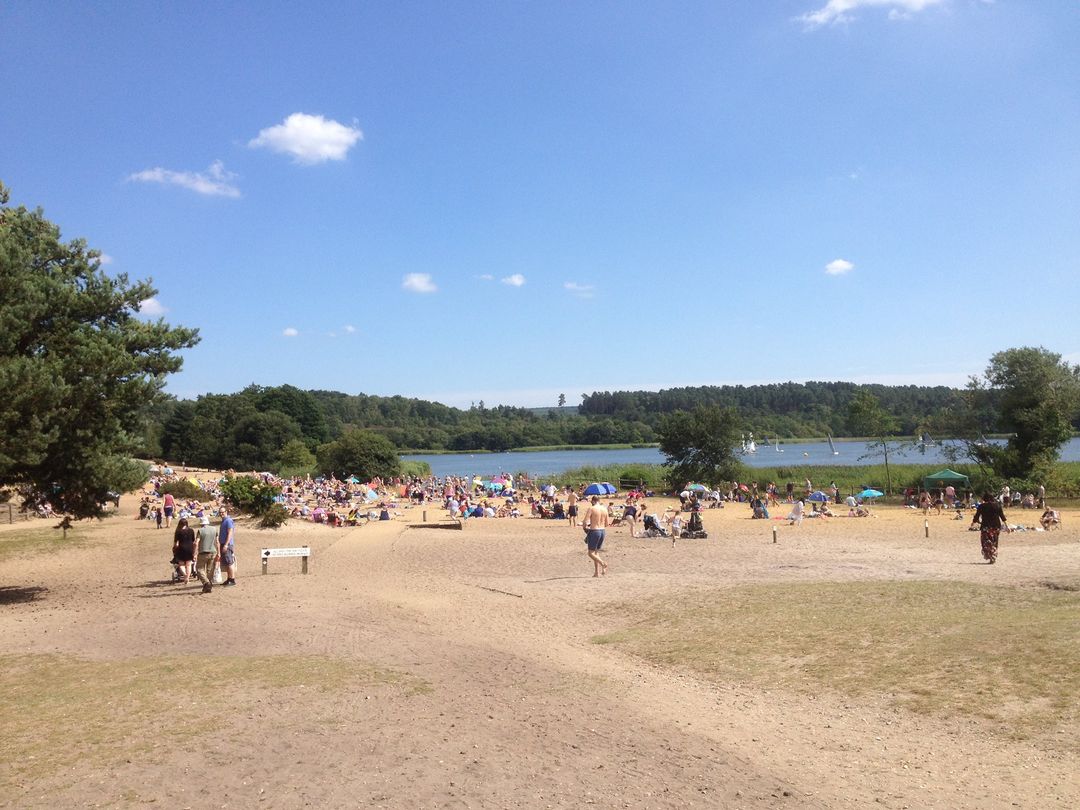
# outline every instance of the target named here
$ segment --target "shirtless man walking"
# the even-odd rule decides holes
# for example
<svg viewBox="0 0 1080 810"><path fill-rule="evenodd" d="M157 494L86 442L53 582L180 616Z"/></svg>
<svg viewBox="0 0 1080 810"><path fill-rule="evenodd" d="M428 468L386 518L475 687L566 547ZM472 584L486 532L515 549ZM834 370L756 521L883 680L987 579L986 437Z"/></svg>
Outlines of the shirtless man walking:
<svg viewBox="0 0 1080 810"><path fill-rule="evenodd" d="M591 499L591 504L583 518L582 525L585 530L588 557L594 562L594 578L605 574L608 567L598 554L602 546L609 517L606 507L600 503L599 497L594 495Z"/></svg>

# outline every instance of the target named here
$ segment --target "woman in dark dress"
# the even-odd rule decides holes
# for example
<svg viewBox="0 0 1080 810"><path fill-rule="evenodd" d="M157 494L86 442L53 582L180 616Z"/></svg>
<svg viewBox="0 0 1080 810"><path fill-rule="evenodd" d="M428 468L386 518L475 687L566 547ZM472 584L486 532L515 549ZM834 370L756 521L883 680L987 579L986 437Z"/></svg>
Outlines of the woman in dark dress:
<svg viewBox="0 0 1080 810"><path fill-rule="evenodd" d="M182 575L182 582L186 584L190 580L195 553L196 544L195 533L193 529L189 527L187 519L183 518L179 522L174 537L174 558Z"/></svg>
<svg viewBox="0 0 1080 810"><path fill-rule="evenodd" d="M990 492L985 492L980 503L976 509L971 526L979 525L982 554L989 564L993 564L996 560L998 549L998 542L999 534L1002 528L1009 531L1002 505L998 502Z"/></svg>

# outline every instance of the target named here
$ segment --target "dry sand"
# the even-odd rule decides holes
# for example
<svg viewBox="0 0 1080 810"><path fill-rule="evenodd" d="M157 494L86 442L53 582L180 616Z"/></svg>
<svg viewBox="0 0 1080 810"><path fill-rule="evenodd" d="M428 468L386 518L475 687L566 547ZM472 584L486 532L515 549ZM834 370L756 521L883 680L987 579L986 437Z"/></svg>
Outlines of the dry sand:
<svg viewBox="0 0 1080 810"><path fill-rule="evenodd" d="M786 692L737 683L707 683L686 672L655 667L590 639L619 625L607 605L693 586L806 581L951 580L1006 585L1080 575L1080 512L1066 511L1063 531L1004 536L998 565L980 565L977 534L965 532L967 523L931 516L932 538L923 537L923 517L906 510L881 508L876 519L807 520L800 529L779 524L779 543L772 543L772 522L750 521L746 507L705 511L706 541L631 540L625 528L611 529L604 549L611 567L608 577L594 580L579 528L537 519L472 520L462 532L419 527L421 507L409 508L403 519L340 530L295 521L277 532L238 526L239 586L201 596L197 585L167 585L170 533L131 518L137 500L127 497L120 514L84 531L85 541L59 552L0 562L0 656L50 654L104 662L178 656L321 656L403 672L404 680L320 691L305 683L279 689L244 683L194 683L168 707L205 719L181 735L167 721L117 755L41 764L29 770L0 760L0 805L15 807L122 806L202 807L721 807L1060 808L1080 806L1080 763L1074 754L992 736L977 721L907 713L882 696L863 698ZM311 546L310 575L300 576L298 560L273 560L267 577L259 575L259 547ZM74 734L67 747L86 751L95 744ZM0 697L3 713L32 711ZM0 526L0 542L10 532L45 523ZM1034 523L1037 514L1014 512L1009 517ZM123 717L122 690L112 711Z"/></svg>

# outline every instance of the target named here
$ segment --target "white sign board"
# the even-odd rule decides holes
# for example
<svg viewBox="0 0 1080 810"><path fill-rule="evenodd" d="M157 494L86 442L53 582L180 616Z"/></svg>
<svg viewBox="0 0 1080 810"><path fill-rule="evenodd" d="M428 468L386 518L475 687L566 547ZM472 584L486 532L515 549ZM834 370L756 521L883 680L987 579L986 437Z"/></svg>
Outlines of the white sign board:
<svg viewBox="0 0 1080 810"><path fill-rule="evenodd" d="M261 550L261 558L266 559L273 557L308 557L310 554L310 549L307 547L299 547L295 548L265 548Z"/></svg>

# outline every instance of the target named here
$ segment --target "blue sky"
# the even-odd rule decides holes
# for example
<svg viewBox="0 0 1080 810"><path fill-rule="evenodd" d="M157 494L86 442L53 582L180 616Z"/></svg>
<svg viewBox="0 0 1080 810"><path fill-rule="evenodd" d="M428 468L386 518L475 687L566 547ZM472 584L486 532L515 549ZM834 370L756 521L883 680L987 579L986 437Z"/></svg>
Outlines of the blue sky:
<svg viewBox="0 0 1080 810"><path fill-rule="evenodd" d="M15 2L0 5L0 43L4 65L0 111L0 174L17 203L42 206L69 239L80 236L106 254L109 271L152 280L161 291L149 309L202 334L167 389L180 397L278 384L469 403L539 405L597 390L812 379L959 384L1001 348L1038 344L1080 361L1080 5L1074 0L790 0L729 3L170 3Z"/></svg>

